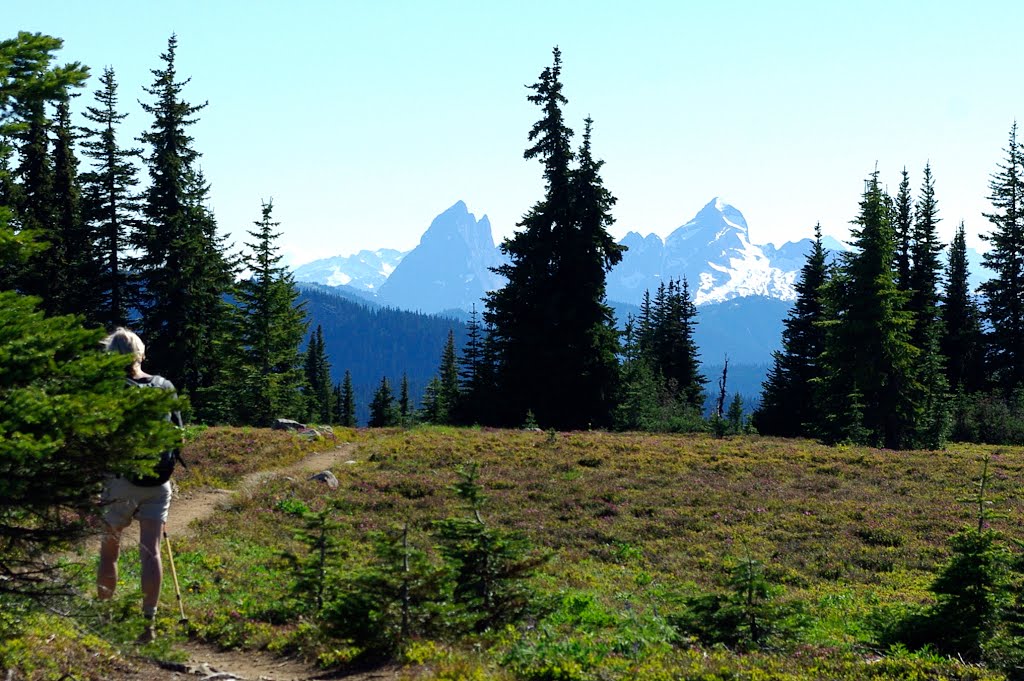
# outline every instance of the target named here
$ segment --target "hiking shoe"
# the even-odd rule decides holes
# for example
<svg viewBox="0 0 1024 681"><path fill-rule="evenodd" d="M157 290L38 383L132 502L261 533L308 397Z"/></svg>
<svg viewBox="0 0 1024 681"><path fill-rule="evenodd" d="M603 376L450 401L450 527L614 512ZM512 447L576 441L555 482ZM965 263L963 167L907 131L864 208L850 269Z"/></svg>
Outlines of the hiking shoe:
<svg viewBox="0 0 1024 681"><path fill-rule="evenodd" d="M147 624L144 628L142 632L136 640L136 643L141 644L146 644L154 642L156 639L156 634L154 624Z"/></svg>

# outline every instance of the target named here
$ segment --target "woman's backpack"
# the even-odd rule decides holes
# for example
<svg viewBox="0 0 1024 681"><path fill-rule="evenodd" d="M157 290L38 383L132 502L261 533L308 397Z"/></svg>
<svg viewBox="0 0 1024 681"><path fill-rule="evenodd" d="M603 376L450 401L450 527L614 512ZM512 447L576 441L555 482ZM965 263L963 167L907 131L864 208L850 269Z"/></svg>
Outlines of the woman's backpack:
<svg viewBox="0 0 1024 681"><path fill-rule="evenodd" d="M187 465L182 458L178 449L172 449L162 453L154 469L154 475L136 475L128 476L128 480L137 486L150 487L160 486L169 480L172 475L176 465L179 461L187 469ZM160 376L155 375L142 379L126 379L128 384L135 387L151 387L174 390L173 383ZM167 419L180 428L184 427L180 412L175 411L168 414Z"/></svg>

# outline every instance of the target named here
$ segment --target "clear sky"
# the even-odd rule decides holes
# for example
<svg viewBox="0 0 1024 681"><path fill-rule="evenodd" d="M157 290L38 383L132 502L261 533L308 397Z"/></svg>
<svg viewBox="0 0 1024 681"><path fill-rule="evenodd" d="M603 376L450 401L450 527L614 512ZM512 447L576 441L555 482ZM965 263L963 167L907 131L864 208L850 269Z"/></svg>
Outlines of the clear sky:
<svg viewBox="0 0 1024 681"><path fill-rule="evenodd" d="M552 46L561 47L568 123L579 132L588 113L595 119L594 153L605 160L604 182L617 198L615 237L630 230L665 235L691 218L709 199L720 195L745 214L755 244L808 237L819 220L825 232L845 237L866 178L876 166L893 194L906 165L916 193L926 161L933 166L944 241L964 219L971 246L985 230L989 178L1003 158L1010 125L1024 113L1019 41L1024 5L1017 0L984 2L872 0L760 1L453 0L271 1L2 0L3 39L25 29L64 38L60 61L81 60L98 76L106 64L115 67L128 139L150 124L137 105L172 32L178 34L178 72L192 78L183 95L191 102L210 101L192 130L220 228L238 242L260 213L260 201L272 198L283 235L281 245L294 263L381 247L412 248L433 217L461 198L477 216L488 214L497 240L510 234L523 213L542 195L539 164L521 157L539 110L526 101L526 88L551 61ZM78 104L92 104L95 76Z"/></svg>

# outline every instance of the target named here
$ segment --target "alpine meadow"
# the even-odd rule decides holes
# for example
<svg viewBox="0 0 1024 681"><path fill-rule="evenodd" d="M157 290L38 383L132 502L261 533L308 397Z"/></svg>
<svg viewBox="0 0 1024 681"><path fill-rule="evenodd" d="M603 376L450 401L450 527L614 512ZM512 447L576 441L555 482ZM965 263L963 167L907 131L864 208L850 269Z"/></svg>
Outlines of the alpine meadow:
<svg viewBox="0 0 1024 681"><path fill-rule="evenodd" d="M837 240L816 224L811 238L778 246L755 242L741 212L718 197L670 236L615 235L622 203L601 109L607 97L581 103L594 111L576 118L573 86L600 77L571 56L572 41L516 66L531 119L519 131L523 156L500 159L531 168L533 195L510 234L494 244L489 217L476 218L461 200L436 218L417 246L330 257L326 231L315 262L291 261L287 200L268 194L253 204L247 225L222 225L201 126L219 102L200 97L181 57L198 41L184 31L133 60L150 60L147 85L124 92L120 66L62 62L73 41L25 30L0 41L0 675L8 681L168 679L665 680L1024 680L1024 148L1010 119L1003 149L992 148L985 213L955 221L945 215L943 166L931 161L889 177L868 165L850 188L849 239ZM161 545L165 572L157 614L140 612L149 557L127 530L113 598L95 597L108 482L148 473L170 449L181 453ZM121 326L145 340L144 367L172 381L177 392L125 388L126 356L104 351L100 341ZM243 141L246 146L302 145L284 139L300 126L359 145L360 130L336 125L319 110ZM372 231L374 226L347 224L338 205L333 230ZM636 105L631 126L661 115ZM702 130L678 124L673 135L699 137ZM183 429L167 419L176 410L186 415Z"/></svg>

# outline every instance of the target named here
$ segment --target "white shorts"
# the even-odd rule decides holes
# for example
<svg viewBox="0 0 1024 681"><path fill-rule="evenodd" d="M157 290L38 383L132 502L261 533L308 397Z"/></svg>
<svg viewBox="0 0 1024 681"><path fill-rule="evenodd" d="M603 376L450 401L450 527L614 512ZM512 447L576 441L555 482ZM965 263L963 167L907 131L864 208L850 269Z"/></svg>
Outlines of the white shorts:
<svg viewBox="0 0 1024 681"><path fill-rule="evenodd" d="M103 520L114 529L122 529L130 525L133 519L167 521L171 498L171 486L170 481L158 486L147 487L136 485L123 477L111 477L106 480L101 498Z"/></svg>

